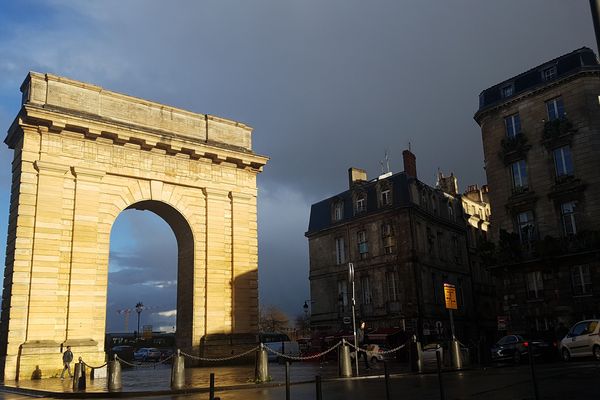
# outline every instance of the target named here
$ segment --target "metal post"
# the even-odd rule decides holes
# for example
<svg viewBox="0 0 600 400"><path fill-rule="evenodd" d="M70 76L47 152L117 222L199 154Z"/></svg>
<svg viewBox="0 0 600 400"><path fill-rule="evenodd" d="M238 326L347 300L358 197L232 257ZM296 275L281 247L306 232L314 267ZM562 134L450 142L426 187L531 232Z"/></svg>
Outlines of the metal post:
<svg viewBox="0 0 600 400"><path fill-rule="evenodd" d="M590 0L590 5L593 23L595 33L597 49L600 53L600 16L599 18L600 12L600 0Z"/></svg>
<svg viewBox="0 0 600 400"><path fill-rule="evenodd" d="M289 361L286 360L285 365L285 375L286 395L286 400L290 400L290 383L289 368L290 364Z"/></svg>
<svg viewBox="0 0 600 400"><path fill-rule="evenodd" d="M448 309L449 313L450 324L451 328L451 333L452 339L455 339L455 328L454 324L453 311L452 309Z"/></svg>
<svg viewBox="0 0 600 400"><path fill-rule="evenodd" d="M316 400L322 400L322 386L321 377L322 376L318 375L315 377L316 387Z"/></svg>
<svg viewBox="0 0 600 400"><path fill-rule="evenodd" d="M421 343L417 339L416 335L413 335L411 340L409 356L410 356L411 368L412 372L419 372L419 373L423 372L423 359L422 354Z"/></svg>
<svg viewBox="0 0 600 400"><path fill-rule="evenodd" d="M352 299L351 303L352 307L352 316L353 328L354 344L356 352L355 362L356 372L356 376L359 376L359 363L358 359L359 357L358 346L356 325L355 306L355 288L354 271L354 267L353 263L348 263L349 271L349 280L351 281L352 289Z"/></svg>
<svg viewBox="0 0 600 400"><path fill-rule="evenodd" d="M388 366L387 361L384 361L384 370L385 382L386 396L386 400L390 400L391 399L389 375Z"/></svg>
<svg viewBox="0 0 600 400"><path fill-rule="evenodd" d="M532 384L533 382L534 396L535 400L539 400L540 398L537 382L535 371L535 364L533 352L534 352L534 347L533 343L529 342L529 359L531 372Z"/></svg>
<svg viewBox="0 0 600 400"><path fill-rule="evenodd" d="M215 377L214 373L210 373L209 395L209 400L214 400L215 386Z"/></svg>
<svg viewBox="0 0 600 400"><path fill-rule="evenodd" d="M117 356L115 353L113 361L109 361L108 366L108 391L117 391L122 389L121 371L121 367L120 363L117 358Z"/></svg>
<svg viewBox="0 0 600 400"><path fill-rule="evenodd" d="M86 386L86 372L85 365L80 356L79 360L80 368L80 375L78 383L78 389L80 390L84 390L85 392Z"/></svg>
<svg viewBox="0 0 600 400"><path fill-rule="evenodd" d="M182 389L185 385L185 359L178 348L173 360L171 374L171 389Z"/></svg>
<svg viewBox="0 0 600 400"><path fill-rule="evenodd" d="M262 343L261 343L258 350L256 351L255 374L255 382L258 383L266 382L269 378L268 377L268 360L267 351Z"/></svg>
<svg viewBox="0 0 600 400"><path fill-rule="evenodd" d="M338 366L338 371L339 377L348 377L352 376L352 368L351 364L349 347L345 339L342 339L342 344L339 349ZM358 358L358 351L356 354L356 358Z"/></svg>
<svg viewBox="0 0 600 400"><path fill-rule="evenodd" d="M440 393L440 398L441 400L445 400L445 395L444 391L442 375L441 362L440 352L436 351L437 370L438 376L439 385Z"/></svg>
<svg viewBox="0 0 600 400"><path fill-rule="evenodd" d="M81 364L79 363L75 363L74 366L73 376L72 381L72 385L73 391L77 391L78 389L78 380L79 382Z"/></svg>
<svg viewBox="0 0 600 400"><path fill-rule="evenodd" d="M453 314L453 310L448 308L449 313L451 332L450 353L450 355L453 369L462 369L463 365L460 344L456 337L455 332L455 328Z"/></svg>

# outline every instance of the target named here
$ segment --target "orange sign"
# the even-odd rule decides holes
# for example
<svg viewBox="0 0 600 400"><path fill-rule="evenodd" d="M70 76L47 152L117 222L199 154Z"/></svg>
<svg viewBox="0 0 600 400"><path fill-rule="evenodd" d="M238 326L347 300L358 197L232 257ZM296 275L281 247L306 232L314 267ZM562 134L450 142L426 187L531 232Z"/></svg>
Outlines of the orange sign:
<svg viewBox="0 0 600 400"><path fill-rule="evenodd" d="M445 283L444 282L444 286L445 304L447 309L457 309L456 290L455 286L451 284Z"/></svg>

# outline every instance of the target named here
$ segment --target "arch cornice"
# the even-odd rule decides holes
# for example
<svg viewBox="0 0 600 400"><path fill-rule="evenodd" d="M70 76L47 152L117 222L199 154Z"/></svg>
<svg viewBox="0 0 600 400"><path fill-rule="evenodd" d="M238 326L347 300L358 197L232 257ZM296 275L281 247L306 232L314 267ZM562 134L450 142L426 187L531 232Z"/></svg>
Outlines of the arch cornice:
<svg viewBox="0 0 600 400"><path fill-rule="evenodd" d="M33 105L26 104L9 130L5 143L13 149L22 127L27 126L37 127L41 125L47 128L50 133L59 134L66 130L77 133L90 140L105 139L117 145L134 145L142 150L163 152L170 155L196 159L204 158L215 164L220 164L224 162L234 164L238 168L254 171L261 172L269 158L238 147L219 144L209 141L196 140L174 133L157 130L146 129L142 130L138 128L124 124L91 120L84 116L69 115L67 119L64 111L59 112Z"/></svg>

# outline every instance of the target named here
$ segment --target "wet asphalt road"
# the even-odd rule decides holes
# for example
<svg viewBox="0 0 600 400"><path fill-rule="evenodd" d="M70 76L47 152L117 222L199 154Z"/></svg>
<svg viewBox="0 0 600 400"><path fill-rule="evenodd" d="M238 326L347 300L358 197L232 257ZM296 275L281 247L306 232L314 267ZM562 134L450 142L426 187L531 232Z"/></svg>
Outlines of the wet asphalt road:
<svg viewBox="0 0 600 400"><path fill-rule="evenodd" d="M482 399L486 400L527 399L534 399L534 393L529 365L525 364L518 366L513 365L457 372L446 372L442 376L445 395L447 400ZM590 360L567 363L537 364L536 369L540 399L586 399L597 398L600 386L600 363ZM323 400L333 400L352 399L369 400L386 399L384 379L375 377L368 377L359 379L324 381L322 385L323 391ZM390 378L391 399L424 399L441 399L437 373L419 375L406 374ZM216 395L223 400L285 400L285 386L256 388L251 385L249 389L217 391ZM315 383L292 385L290 389L290 400L311 400L316 398ZM188 395L166 396L151 396L145 398L158 400L177 399L208 399L208 393L197 393ZM7 393L0 393L0 399L13 400L21 400L29 397Z"/></svg>

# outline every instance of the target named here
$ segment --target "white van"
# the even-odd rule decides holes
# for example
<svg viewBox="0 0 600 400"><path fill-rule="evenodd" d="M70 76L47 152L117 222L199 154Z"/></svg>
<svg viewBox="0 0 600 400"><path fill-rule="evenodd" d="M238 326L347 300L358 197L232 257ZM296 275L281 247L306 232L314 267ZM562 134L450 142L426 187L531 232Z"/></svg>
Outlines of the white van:
<svg viewBox="0 0 600 400"><path fill-rule="evenodd" d="M296 357L300 354L298 342L294 341L291 341L288 335L280 333L261 333L259 336L260 342L270 349L282 354ZM269 361L285 361L285 358L277 355L271 352L267 351Z"/></svg>
<svg viewBox="0 0 600 400"><path fill-rule="evenodd" d="M600 320L594 319L596 320L586 320L578 322L572 327L564 338L560 341L561 354L564 361L568 361L573 357L578 357L593 356L596 360L600 361Z"/></svg>

